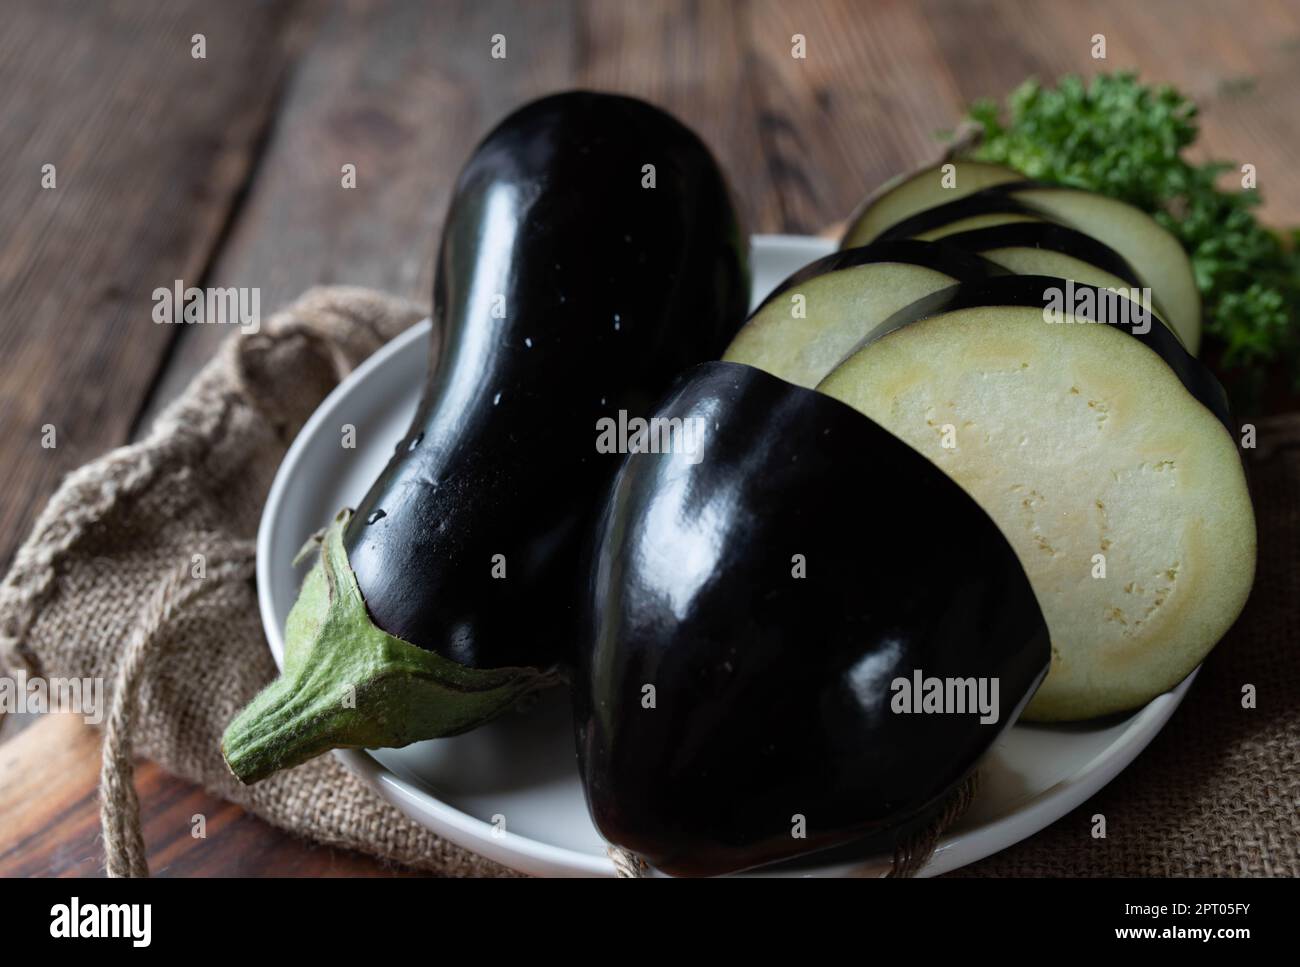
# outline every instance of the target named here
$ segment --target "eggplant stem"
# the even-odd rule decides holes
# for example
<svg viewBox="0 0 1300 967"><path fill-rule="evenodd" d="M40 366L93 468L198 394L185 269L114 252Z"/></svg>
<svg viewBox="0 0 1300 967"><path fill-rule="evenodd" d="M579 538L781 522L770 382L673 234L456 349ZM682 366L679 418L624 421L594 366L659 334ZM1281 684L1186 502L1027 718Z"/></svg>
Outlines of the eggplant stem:
<svg viewBox="0 0 1300 967"><path fill-rule="evenodd" d="M416 741L464 733L515 706L524 696L559 681L555 671L532 668L472 669L386 633L371 620L341 539L352 511L343 510L323 535L318 555L286 623L284 673L250 702L229 725L222 740L222 753L233 774L243 783L253 783L335 748L400 747Z"/></svg>

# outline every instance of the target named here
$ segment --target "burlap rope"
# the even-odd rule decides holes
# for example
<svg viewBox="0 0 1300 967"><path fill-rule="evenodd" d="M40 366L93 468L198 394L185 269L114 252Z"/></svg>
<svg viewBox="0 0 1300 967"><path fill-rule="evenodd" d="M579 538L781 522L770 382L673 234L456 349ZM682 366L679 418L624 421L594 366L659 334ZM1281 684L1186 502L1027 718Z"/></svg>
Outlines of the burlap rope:
<svg viewBox="0 0 1300 967"><path fill-rule="evenodd" d="M158 632L195 597L225 582L250 580L255 572L255 543L242 540L218 551L225 559L205 560L205 577L195 578L189 560L173 569L146 604L123 649L114 683L112 704L104 725L100 787L101 821L106 857L106 873L111 877L147 877L149 873L138 799L134 786L133 731L138 694L143 668L163 639Z"/></svg>

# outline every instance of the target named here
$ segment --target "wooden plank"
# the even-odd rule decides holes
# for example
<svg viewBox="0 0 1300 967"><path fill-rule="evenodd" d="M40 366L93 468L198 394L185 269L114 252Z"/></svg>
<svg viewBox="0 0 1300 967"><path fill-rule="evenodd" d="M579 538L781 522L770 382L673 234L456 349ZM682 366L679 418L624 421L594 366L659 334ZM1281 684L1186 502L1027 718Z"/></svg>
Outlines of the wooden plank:
<svg viewBox="0 0 1300 967"><path fill-rule="evenodd" d="M782 206L786 231L811 233L845 218L869 189L939 151L933 133L952 124L958 99L949 75L938 69L939 51L922 15L914 4L899 2L856 4L836 0L796 5L770 0L753 4L747 25L766 156ZM796 33L806 38L805 58L794 57L792 38Z"/></svg>
<svg viewBox="0 0 1300 967"><path fill-rule="evenodd" d="M257 138L272 109L290 5L192 0L153 4L87 4L63 0L7 6L0 38L0 113L4 118L6 148L0 159L0 347L0 434L7 456L0 466L0 566L6 565L58 476L114 445L123 444L175 331L150 321L154 288L201 275L254 155ZM191 57L191 36L205 34L207 59ZM43 165L54 165L54 188L42 188ZM54 448L42 447L45 426L54 427Z"/></svg>
<svg viewBox="0 0 1300 967"><path fill-rule="evenodd" d="M39 876L103 876L97 790L100 734L75 715L59 714L42 716L37 723L0 746L0 828L5 834L0 846L0 877ZM153 763L137 764L136 787L141 802L151 869L158 876L232 876L261 874L331 876L399 876L412 874L356 853L312 844L273 828L241 809L169 776Z"/></svg>

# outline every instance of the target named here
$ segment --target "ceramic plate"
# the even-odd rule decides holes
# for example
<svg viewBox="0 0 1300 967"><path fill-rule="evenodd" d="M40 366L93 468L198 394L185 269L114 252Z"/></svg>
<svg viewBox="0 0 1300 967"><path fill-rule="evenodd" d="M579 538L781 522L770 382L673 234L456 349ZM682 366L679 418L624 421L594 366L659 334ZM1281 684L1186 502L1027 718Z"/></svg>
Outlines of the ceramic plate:
<svg viewBox="0 0 1300 967"><path fill-rule="evenodd" d="M515 714L463 736L414 744L403 749L336 752L347 766L405 813L447 839L522 872L540 875L615 875L604 844L588 816L578 775L567 698L556 688L527 713ZM259 529L257 570L261 616L277 663L282 657L282 629L303 575L289 564L307 537L327 523L342 506L356 506L408 427L424 380L430 328L425 320L389 343L345 379L318 408L291 446L271 488ZM1164 725L1189 688L1193 676L1130 716L1068 726L1015 725L989 752L977 801L941 842L921 875L937 875L983 858L1036 833L1087 799L1128 765ZM752 240L755 303L789 273L833 249L831 242L816 238L768 235ZM886 867L872 843L768 869L764 875L879 875ZM340 448L340 426L356 426L356 449Z"/></svg>

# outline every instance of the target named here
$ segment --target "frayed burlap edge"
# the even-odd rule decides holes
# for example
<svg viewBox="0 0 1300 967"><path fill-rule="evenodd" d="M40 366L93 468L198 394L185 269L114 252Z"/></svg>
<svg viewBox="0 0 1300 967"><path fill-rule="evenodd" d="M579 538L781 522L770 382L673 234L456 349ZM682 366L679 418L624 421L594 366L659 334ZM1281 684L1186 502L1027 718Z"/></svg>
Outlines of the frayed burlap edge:
<svg viewBox="0 0 1300 967"><path fill-rule="evenodd" d="M220 761L218 715L203 735L183 732L194 709L155 707L159 696L195 697L172 673L167 681L149 681L151 670L129 660L195 634L220 635L221 608L238 607L243 618L257 614L251 581L252 541L265 490L285 448L321 399L347 371L427 313L420 306L368 290L345 287L314 288L255 334L231 337L140 442L117 449L67 475L40 515L0 588L0 666L48 676L101 676L109 682L102 813L109 838L109 872L130 875L146 873L134 822L134 791L125 770L141 754L219 797L234 801L276 826L323 844L359 850L391 862L448 875L511 875L507 869L444 841L382 800L330 755L248 788L237 783ZM255 482L245 494L233 480L242 510L224 533L219 503L205 510L190 547L211 559L202 594L154 595L143 593L187 565L188 554L149 560L143 577L128 577L138 613L113 625L104 637L77 646L48 628L73 625L74 594L62 585L104 560L106 532L128 520L164 486L226 468ZM246 658L270 679L265 641L244 640ZM139 561L117 562L120 571L135 574ZM237 706L252 694L223 697ZM148 697L138 713L132 708L141 693ZM175 745L180 735L188 736L187 748ZM164 642L144 648L143 639Z"/></svg>

